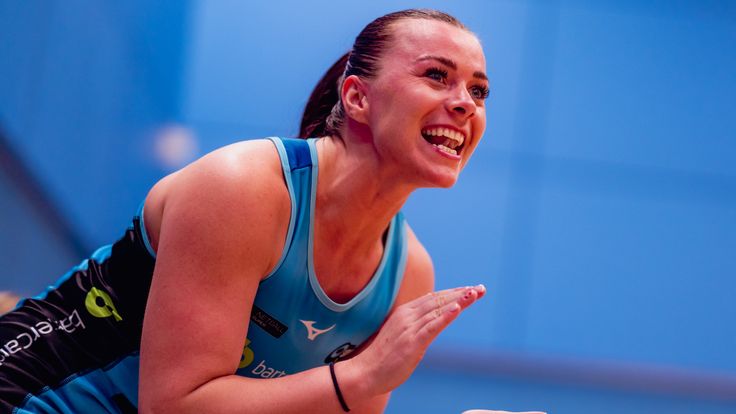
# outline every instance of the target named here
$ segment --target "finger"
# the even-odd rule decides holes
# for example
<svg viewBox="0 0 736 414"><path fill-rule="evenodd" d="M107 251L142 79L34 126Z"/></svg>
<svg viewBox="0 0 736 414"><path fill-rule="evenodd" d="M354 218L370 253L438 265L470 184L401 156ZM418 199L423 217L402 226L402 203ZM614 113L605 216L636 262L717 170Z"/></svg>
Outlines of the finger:
<svg viewBox="0 0 736 414"><path fill-rule="evenodd" d="M416 299L411 302L411 307L417 309L422 307L426 302L434 303L434 302L438 296L442 296L454 293L455 292L462 292L468 289L468 287L455 287L457 288L446 289L446 290L430 292Z"/></svg>
<svg viewBox="0 0 736 414"><path fill-rule="evenodd" d="M485 288L482 284L477 286L471 287L456 288L438 292L433 292L430 297L424 298L415 308L421 316L422 315L431 312L438 308L442 307L446 304L456 301L466 295L470 292L475 291L478 297L483 296L478 293L485 293Z"/></svg>
<svg viewBox="0 0 736 414"><path fill-rule="evenodd" d="M440 308L436 308L432 311L422 316L416 323L414 328L417 333L420 333L427 325L440 318L446 317L453 313L460 313L463 307L456 302L452 302Z"/></svg>
<svg viewBox="0 0 736 414"><path fill-rule="evenodd" d="M476 287L470 287L459 290L443 295L439 295L436 297L434 302L429 301L423 303L422 307L417 310L422 314L434 312L436 308L441 308L448 303L456 302L465 307L481 296L480 291L485 292L485 288L482 284ZM472 298L469 302L468 300Z"/></svg>
<svg viewBox="0 0 736 414"><path fill-rule="evenodd" d="M450 303L422 317L417 324L417 334L418 340L428 346L430 342L434 340L440 332L444 330L447 326L457 318L461 311L477 300L477 294L472 288L468 293L456 301Z"/></svg>
<svg viewBox="0 0 736 414"><path fill-rule="evenodd" d="M463 296L456 300L437 307L421 316L417 321L417 331L421 331L423 327L446 314L455 312L459 313L468 307L478 299L478 295L473 288Z"/></svg>
<svg viewBox="0 0 736 414"><path fill-rule="evenodd" d="M457 302L453 302L448 305L446 310L437 314L433 314L425 315L419 324L416 333L418 341L425 347L435 339L439 333L447 327L451 322L455 320L460 313L461 307Z"/></svg>
<svg viewBox="0 0 736 414"><path fill-rule="evenodd" d="M475 289L478 294L478 299L482 298L487 293L487 289L484 284L479 284Z"/></svg>

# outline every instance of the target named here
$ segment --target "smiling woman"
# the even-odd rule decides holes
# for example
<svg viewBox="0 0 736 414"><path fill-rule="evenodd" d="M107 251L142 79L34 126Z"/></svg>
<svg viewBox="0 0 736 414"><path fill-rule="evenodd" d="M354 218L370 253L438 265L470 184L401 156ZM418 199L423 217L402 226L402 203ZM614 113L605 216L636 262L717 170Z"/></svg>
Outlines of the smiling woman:
<svg viewBox="0 0 736 414"><path fill-rule="evenodd" d="M454 184L482 137L486 120L484 101L488 95L485 59L479 40L452 16L432 10L407 10L377 18L359 34L351 51L330 68L311 96L302 121L302 139L273 138L236 143L213 152L156 183L121 240L100 249L39 296L24 301L0 320L0 409L21 412L227 412L290 413L383 412L391 392L411 375L433 339L465 309L486 293L482 285L433 292L434 278L431 259L406 223L400 209L413 191L422 187L448 187Z"/></svg>
<svg viewBox="0 0 736 414"><path fill-rule="evenodd" d="M442 165L436 158L424 164L424 176L417 176L411 185L417 187L438 186L447 187L453 184L478 143L485 129L485 100L488 96L488 80L485 74L485 58L478 39L453 17L438 12L409 10L381 17L368 25L358 37L351 52L328 71L326 77L334 77L337 72L342 75L337 82L323 79L313 94L315 107L330 108L329 116L325 116L324 124L303 123L302 136L310 136L314 132L340 137L345 133L359 136L370 135L375 141L375 147L384 160L393 159L396 169L390 169L386 163L380 167L387 173L392 171L407 179L406 169L410 163L416 167L420 151L429 151L449 161ZM332 107L323 101L338 96L338 102ZM311 115L319 111L308 106L304 115ZM324 90L334 85L339 85L339 90L331 93ZM345 123L345 111L353 111L349 118L352 122ZM418 145L429 142L429 148Z"/></svg>

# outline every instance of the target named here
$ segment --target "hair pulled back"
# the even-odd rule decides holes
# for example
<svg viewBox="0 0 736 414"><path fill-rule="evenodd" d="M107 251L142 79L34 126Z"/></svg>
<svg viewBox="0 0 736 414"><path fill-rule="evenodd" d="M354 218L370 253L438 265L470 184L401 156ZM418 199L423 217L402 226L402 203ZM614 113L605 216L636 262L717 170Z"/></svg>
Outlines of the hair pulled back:
<svg viewBox="0 0 736 414"><path fill-rule="evenodd" d="M343 104L340 98L342 82L348 76L355 75L364 79L372 79L376 74L382 54L392 40L391 35L391 24L403 19L421 19L441 21L463 29L468 30L461 22L449 14L439 11L427 9L410 9L387 14L374 20L365 27L356 38L351 50L338 59L327 71L317 84L312 92L304 110L300 126L299 136L303 138L330 135L340 136L340 130L344 122L345 117Z"/></svg>

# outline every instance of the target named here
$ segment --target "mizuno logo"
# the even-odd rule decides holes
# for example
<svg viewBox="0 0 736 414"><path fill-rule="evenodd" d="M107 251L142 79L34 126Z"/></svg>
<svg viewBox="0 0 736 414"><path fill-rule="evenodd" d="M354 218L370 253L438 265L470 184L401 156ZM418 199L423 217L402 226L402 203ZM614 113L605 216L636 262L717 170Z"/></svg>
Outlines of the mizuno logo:
<svg viewBox="0 0 736 414"><path fill-rule="evenodd" d="M330 327L326 329L318 329L313 326L316 321L310 321L300 320L305 326L307 330L308 335L308 339L312 341L318 336L331 330L337 325L335 323Z"/></svg>

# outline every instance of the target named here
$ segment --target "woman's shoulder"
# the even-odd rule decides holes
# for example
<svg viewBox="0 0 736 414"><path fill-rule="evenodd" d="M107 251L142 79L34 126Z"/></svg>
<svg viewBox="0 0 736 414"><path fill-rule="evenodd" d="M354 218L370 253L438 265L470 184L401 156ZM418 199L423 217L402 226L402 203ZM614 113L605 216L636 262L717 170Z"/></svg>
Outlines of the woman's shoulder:
<svg viewBox="0 0 736 414"><path fill-rule="evenodd" d="M194 226L199 224L211 231L220 231L228 228L250 226L257 222L264 232L275 231L288 221L290 205L289 194L284 182L279 155L271 140L260 139L238 142L218 149L207 154L180 170L160 180L150 191L145 202L146 226L153 239L157 236L166 217L177 216L179 222L184 221Z"/></svg>
<svg viewBox="0 0 736 414"><path fill-rule="evenodd" d="M149 198L162 199L164 203L179 192L192 191L210 196L210 201L224 201L232 197L236 198L247 197L262 190L274 189L273 184L282 180L281 166L278 153L272 142L266 139L259 139L238 142L217 149L203 156L182 169L162 179L152 188Z"/></svg>
<svg viewBox="0 0 736 414"><path fill-rule="evenodd" d="M195 179L199 176L205 175L209 180L218 180L214 183L230 184L234 181L245 180L257 186L260 180L276 179L281 177L281 170L279 156L275 146L269 139L258 139L237 142L212 151L178 172L183 174L187 179Z"/></svg>

